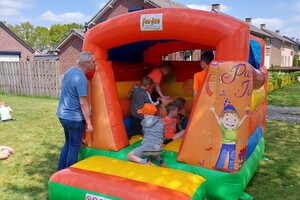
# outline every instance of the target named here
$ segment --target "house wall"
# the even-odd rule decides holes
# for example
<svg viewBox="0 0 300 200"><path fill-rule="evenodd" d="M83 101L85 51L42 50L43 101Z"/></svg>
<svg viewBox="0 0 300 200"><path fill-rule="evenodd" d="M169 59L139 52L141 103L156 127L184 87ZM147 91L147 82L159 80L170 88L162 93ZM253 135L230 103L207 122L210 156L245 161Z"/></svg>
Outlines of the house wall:
<svg viewBox="0 0 300 200"><path fill-rule="evenodd" d="M29 59L29 61L33 61L34 59L34 54L32 53L24 46L17 40L13 37L1 27L0 28L0 51L12 51L21 52L21 56L20 61L27 61L27 56Z"/></svg>
<svg viewBox="0 0 300 200"><path fill-rule="evenodd" d="M270 58L271 56L271 47L269 46L267 47L266 45L265 50L265 58L264 62L265 60L264 64L268 70L271 66L271 62L270 64L271 60Z"/></svg>
<svg viewBox="0 0 300 200"><path fill-rule="evenodd" d="M285 43L283 44L282 53L281 66L284 67L292 67L293 65L293 57L294 53L293 51L293 47L291 43Z"/></svg>
<svg viewBox="0 0 300 200"><path fill-rule="evenodd" d="M175 52L170 54L166 56L165 55L165 60L178 61L183 61L185 60L183 55L182 52ZM193 50L192 55L192 60L190 61L200 61L201 59L201 50Z"/></svg>
<svg viewBox="0 0 300 200"><path fill-rule="evenodd" d="M261 39L265 42L265 55L264 64L268 70L271 66L269 65L271 65L270 61L271 49L271 45L268 46L267 41L266 43L267 39L267 37L269 41L270 39L270 38L263 35L255 33L256 32L251 31L250 34Z"/></svg>
<svg viewBox="0 0 300 200"><path fill-rule="evenodd" d="M270 44L271 39L270 37L262 36L259 37L264 40L265 44L265 55L264 64L268 70L271 66L271 63L270 65L271 59L270 60L271 56L271 42Z"/></svg>
<svg viewBox="0 0 300 200"><path fill-rule="evenodd" d="M270 61L271 65L276 66L281 66L281 53L282 41L276 38L272 38L271 43L271 56Z"/></svg>
<svg viewBox="0 0 300 200"><path fill-rule="evenodd" d="M294 44L293 47L294 52L295 54L299 54L299 45Z"/></svg>
<svg viewBox="0 0 300 200"><path fill-rule="evenodd" d="M72 66L77 65L77 61L79 53L82 51L83 41L83 40L76 36L73 36L65 45L61 47L59 54L60 68L60 73L63 74L68 69Z"/></svg>

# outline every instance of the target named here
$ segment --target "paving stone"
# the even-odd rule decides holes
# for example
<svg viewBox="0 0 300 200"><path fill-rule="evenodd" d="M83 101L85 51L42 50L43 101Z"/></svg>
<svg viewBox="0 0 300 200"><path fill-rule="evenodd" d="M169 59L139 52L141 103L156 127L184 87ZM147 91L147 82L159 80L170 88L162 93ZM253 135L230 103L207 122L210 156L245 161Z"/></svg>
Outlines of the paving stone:
<svg viewBox="0 0 300 200"><path fill-rule="evenodd" d="M267 108L267 115L266 117L268 121L275 120L287 121L288 122L299 123L300 121L300 107L279 107L268 105Z"/></svg>

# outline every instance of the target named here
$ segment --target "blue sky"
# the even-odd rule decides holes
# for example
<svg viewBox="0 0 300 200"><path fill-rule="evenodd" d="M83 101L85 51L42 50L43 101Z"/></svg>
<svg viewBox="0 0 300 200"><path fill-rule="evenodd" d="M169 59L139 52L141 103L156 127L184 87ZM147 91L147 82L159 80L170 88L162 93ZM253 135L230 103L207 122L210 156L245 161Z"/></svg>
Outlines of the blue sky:
<svg viewBox="0 0 300 200"><path fill-rule="evenodd" d="M28 21L35 26L44 26L49 27L53 24L62 24L75 22L78 23L83 24L91 19L105 4L108 0L55 0L46 1L44 0L0 0L0 20L13 25ZM228 14L243 20L248 17L252 19L252 24L258 27L263 23L266 24L267 28L273 31L280 30L280 34L290 37L300 38L300 0L287 0L285 1L279 0L208 0L175 0L176 2L184 4L191 8L205 10L211 10L211 5L217 3L221 5L221 12Z"/></svg>

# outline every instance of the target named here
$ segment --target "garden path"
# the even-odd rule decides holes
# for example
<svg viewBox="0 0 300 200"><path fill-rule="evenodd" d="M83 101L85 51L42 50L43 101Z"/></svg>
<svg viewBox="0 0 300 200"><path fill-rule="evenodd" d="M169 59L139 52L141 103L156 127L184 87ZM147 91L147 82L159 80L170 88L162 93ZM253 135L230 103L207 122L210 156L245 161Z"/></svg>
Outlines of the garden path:
<svg viewBox="0 0 300 200"><path fill-rule="evenodd" d="M272 120L278 120L285 121L289 122L298 123L300 122L300 107L278 107L270 105L268 105L267 108L267 120L271 121Z"/></svg>

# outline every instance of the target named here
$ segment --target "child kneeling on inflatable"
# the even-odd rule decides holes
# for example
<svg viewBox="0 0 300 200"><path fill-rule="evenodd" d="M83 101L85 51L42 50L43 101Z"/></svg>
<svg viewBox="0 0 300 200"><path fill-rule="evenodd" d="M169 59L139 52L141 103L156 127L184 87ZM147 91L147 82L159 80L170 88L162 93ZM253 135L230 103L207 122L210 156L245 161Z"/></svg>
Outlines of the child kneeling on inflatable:
<svg viewBox="0 0 300 200"><path fill-rule="evenodd" d="M157 109L155 105L147 103L145 103L143 107L136 112L144 115L144 119L141 122L144 137L142 142L140 146L136 148L127 154L127 159L134 162L143 164L152 165L156 165L147 158L140 158L143 156L150 156L156 159L159 163L161 167L166 167L165 163L164 162L160 156L160 154L163 148L162 147L164 139L165 139L164 134L164 125L161 119L157 116L155 116L157 111Z"/></svg>

